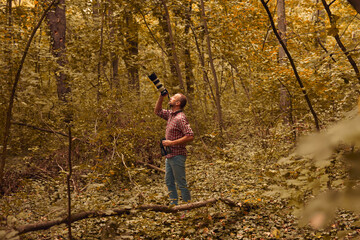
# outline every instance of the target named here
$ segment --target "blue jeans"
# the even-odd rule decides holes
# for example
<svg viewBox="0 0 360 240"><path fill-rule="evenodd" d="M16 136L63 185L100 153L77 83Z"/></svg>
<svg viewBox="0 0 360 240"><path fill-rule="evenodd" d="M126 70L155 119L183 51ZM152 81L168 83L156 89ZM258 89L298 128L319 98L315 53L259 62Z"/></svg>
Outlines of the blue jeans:
<svg viewBox="0 0 360 240"><path fill-rule="evenodd" d="M166 159L165 166L165 180L167 187L169 191L169 195L171 203L177 205L178 203L178 196L176 186L177 185L181 192L181 194L183 201L187 202L191 200L190 192L188 188L186 180L185 167L186 156L180 155L179 155Z"/></svg>

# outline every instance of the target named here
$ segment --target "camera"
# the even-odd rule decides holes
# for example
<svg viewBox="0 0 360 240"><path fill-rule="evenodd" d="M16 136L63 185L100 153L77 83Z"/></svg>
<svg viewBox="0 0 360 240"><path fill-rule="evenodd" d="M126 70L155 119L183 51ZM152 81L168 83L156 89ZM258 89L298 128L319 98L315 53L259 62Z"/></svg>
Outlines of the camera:
<svg viewBox="0 0 360 240"><path fill-rule="evenodd" d="M168 94L168 91L167 90L160 81L157 77L158 76L154 73L153 73L147 77L149 77L149 78L160 92L162 96L166 96L164 95Z"/></svg>

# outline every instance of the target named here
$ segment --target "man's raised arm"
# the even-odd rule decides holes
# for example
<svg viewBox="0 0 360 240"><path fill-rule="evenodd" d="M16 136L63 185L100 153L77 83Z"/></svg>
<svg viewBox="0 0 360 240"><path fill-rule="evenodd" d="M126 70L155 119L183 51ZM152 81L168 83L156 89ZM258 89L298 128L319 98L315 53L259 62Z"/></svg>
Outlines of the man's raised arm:
<svg viewBox="0 0 360 240"><path fill-rule="evenodd" d="M162 106L163 100L166 95L164 96L160 95L157 101L155 106L154 113L157 114L162 110Z"/></svg>

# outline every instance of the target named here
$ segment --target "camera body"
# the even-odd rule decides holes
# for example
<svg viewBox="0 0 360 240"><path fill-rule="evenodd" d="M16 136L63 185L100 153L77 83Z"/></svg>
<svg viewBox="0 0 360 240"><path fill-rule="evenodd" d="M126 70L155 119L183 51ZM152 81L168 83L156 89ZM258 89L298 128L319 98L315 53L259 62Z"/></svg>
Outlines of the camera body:
<svg viewBox="0 0 360 240"><path fill-rule="evenodd" d="M164 96L168 94L168 91L167 90L160 81L157 77L158 76L154 73L153 73L147 77L149 77L149 78L160 92L162 96Z"/></svg>

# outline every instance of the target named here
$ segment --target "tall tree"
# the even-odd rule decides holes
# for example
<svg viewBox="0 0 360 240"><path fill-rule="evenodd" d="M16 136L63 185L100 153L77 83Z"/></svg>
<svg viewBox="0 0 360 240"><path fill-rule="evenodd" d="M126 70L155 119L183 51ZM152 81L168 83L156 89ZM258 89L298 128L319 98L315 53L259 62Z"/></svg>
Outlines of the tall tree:
<svg viewBox="0 0 360 240"><path fill-rule="evenodd" d="M109 28L109 32L110 50L110 57L112 73L110 82L110 86L112 89L113 85L116 89L120 87L119 76L119 57L116 51L115 37L116 31L117 30L113 12L114 6L111 0L107 0L107 2L109 6L108 10Z"/></svg>
<svg viewBox="0 0 360 240"><path fill-rule="evenodd" d="M184 90L184 86L183 79L180 67L180 65L176 50L175 41L171 24L169 11L168 9L166 0L161 0L165 11L165 17L168 29L170 45L171 45L171 50L175 68L176 69L177 77L179 83L180 89Z"/></svg>
<svg viewBox="0 0 360 240"><path fill-rule="evenodd" d="M71 91L68 75L64 72L62 68L65 68L67 63L66 54L66 7L65 0L58 0L54 10L48 13L48 18L50 30L50 34L52 39L52 52L56 60L58 66L55 69L55 76L57 84L57 91L59 100L66 103L65 123L68 125L69 135L69 149L67 181L67 186L68 200L67 205L68 213L67 220L69 239L72 240L71 215L71 194L70 183L72 174L71 157L71 129L72 115L69 104L70 98L69 94Z"/></svg>
<svg viewBox="0 0 360 240"><path fill-rule="evenodd" d="M100 42L98 59L97 70L97 101L101 100L100 99L101 78L101 76L103 63L102 59L103 55L104 35L104 25L106 10L106 4L103 5L105 5L104 10L100 16Z"/></svg>
<svg viewBox="0 0 360 240"><path fill-rule="evenodd" d="M190 97L191 97L194 91L194 83L193 66L191 58L191 54L190 48L191 50L190 42L189 40L191 39L189 35L190 25L191 21L192 1L192 0L186 2L185 9L185 26L184 30L185 36L184 50L185 62L185 68L186 80L187 92Z"/></svg>
<svg viewBox="0 0 360 240"><path fill-rule="evenodd" d="M55 75L57 86L58 98L63 101L67 102L67 94L70 93L71 89L68 82L68 77L61 68L65 67L67 61L66 58L66 50L65 46L66 40L66 19L65 0L58 0L57 5L56 3L56 8L48 13L48 18L50 30L50 34L52 39L52 52L57 61L58 66L55 70Z"/></svg>
<svg viewBox="0 0 360 240"><path fill-rule="evenodd" d="M13 45L13 11L12 13L13 4L12 6L13 1L11 0L7 0L6 2L6 6L5 11L6 11L5 36L5 41L3 41L4 47L4 67L3 69L4 79L6 79L6 84L2 84L0 88L1 90L2 88L2 93L8 92L11 88L11 86L13 78L13 51L12 53Z"/></svg>
<svg viewBox="0 0 360 240"><path fill-rule="evenodd" d="M139 66L138 62L139 48L139 25L136 20L132 10L126 7L124 14L124 27L125 31L124 32L125 40L124 42L125 54L123 57L127 69L128 75L128 85L130 90L134 89L139 93L140 89L139 78Z"/></svg>
<svg viewBox="0 0 360 240"><path fill-rule="evenodd" d="M216 106L218 119L219 129L222 136L223 127L224 129L223 122L222 111L220 95L220 90L216 72L213 59L211 48L211 44L210 37L208 29L206 16L205 13L204 1L200 0L201 12L203 26L206 37L207 49L211 70L213 76L215 89L216 98L215 96Z"/></svg>
<svg viewBox="0 0 360 240"><path fill-rule="evenodd" d="M280 91L280 109L283 115L283 120L285 124L290 124L290 128L291 127L292 119L292 111L290 101L291 101L290 97L291 97L288 91L285 86L281 82ZM279 35L283 41L283 42L285 46L287 45L286 34L286 21L285 4L285 0L277 0L277 7L278 25ZM286 54L284 49L280 43L279 44L279 64L282 66L286 66Z"/></svg>

